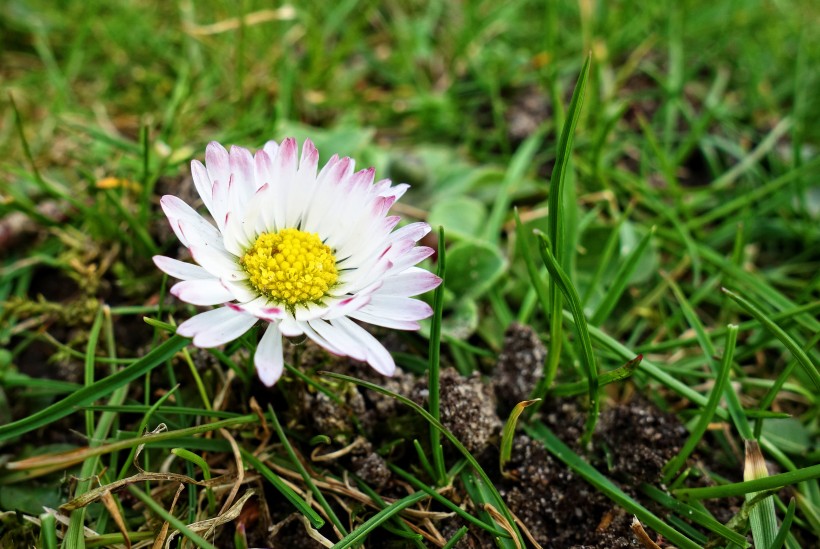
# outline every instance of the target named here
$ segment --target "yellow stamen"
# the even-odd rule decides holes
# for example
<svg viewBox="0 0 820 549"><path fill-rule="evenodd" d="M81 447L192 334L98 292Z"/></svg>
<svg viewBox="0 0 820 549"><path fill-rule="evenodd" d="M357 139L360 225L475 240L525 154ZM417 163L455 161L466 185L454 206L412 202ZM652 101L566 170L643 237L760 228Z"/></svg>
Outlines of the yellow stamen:
<svg viewBox="0 0 820 549"><path fill-rule="evenodd" d="M248 274L251 285L262 294L277 302L282 303L290 307L300 304L319 301L336 282L338 278L336 259L331 248L323 244L316 233L309 233L293 228L289 228L273 233L262 233L239 261Z"/></svg>

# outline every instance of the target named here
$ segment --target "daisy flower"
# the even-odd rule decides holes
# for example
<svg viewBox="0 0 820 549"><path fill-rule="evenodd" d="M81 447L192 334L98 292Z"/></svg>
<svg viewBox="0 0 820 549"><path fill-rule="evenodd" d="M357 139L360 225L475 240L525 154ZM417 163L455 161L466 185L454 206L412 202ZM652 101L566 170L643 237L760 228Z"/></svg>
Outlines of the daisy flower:
<svg viewBox="0 0 820 549"><path fill-rule="evenodd" d="M203 217L177 196L165 195L160 203L176 236L189 251L197 265L162 256L154 256L154 263L167 274L180 280L169 291L181 300L200 306L222 305L188 319L179 326L176 333L192 338L195 346L208 348L218 346L240 337L260 321L267 324L253 358L260 380L271 387L283 372L283 337L305 336L332 353L366 362L383 375L391 376L396 368L392 357L379 341L355 321L396 329L418 330L418 321L433 314L429 305L412 297L436 287L442 280L415 265L433 253L431 248L415 245L431 228L425 223L412 223L394 231L400 217L387 215L391 206L409 188L407 184L392 185L391 180L374 181L374 168L354 172L354 160L335 155L318 171L318 150L306 139L299 156L297 142L290 137L279 144L271 141L254 154L241 147L224 148L214 141L206 147L205 165L194 159L191 166L194 184L214 223Z"/></svg>

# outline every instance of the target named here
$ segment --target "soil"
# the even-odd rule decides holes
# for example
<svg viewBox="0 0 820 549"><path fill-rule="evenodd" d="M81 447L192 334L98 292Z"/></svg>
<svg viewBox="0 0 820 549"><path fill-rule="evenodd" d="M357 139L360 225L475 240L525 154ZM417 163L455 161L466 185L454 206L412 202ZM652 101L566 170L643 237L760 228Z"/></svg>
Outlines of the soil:
<svg viewBox="0 0 820 549"><path fill-rule="evenodd" d="M498 448L502 425L514 404L527 398L540 373L546 351L537 336L528 327L513 325L506 334L505 343L492 377L473 376L465 378L449 367L440 372L441 421L477 458L499 488L511 511L520 518L535 540L545 548L599 549L642 547L631 531L632 517L549 454L541 443L523 434L516 435L507 479L498 472ZM416 438L427 451L427 425L411 410L389 397L351 385L343 391L341 403L302 387L302 409L290 409L290 423L304 438L326 433L334 442L320 453L342 450L360 436L367 439L335 462L318 464L341 477L345 470L362 478L385 498L407 495L408 487L388 469L385 458L424 479L412 441ZM637 500L662 517L666 512L636 490L641 482L659 486L662 466L677 452L688 434L673 414L666 413L642 398L634 397L626 402L608 402L603 410L594 437L592 454L583 453L577 444L586 419L586 406L578 399L549 399L538 416L555 434ZM308 368L315 357L322 362L315 367L339 372L377 383L422 405L427 405L427 380L401 371L387 380L361 364L341 358L327 363L326 355L314 352L306 342L301 349L302 368ZM286 504L272 505L270 522L281 526L267 541L272 547L317 548L322 545L306 537L303 525L292 518L292 508ZM469 525L468 534L455 546L461 549L495 547L493 539L482 530ZM447 540L466 523L453 514L435 523L436 530ZM394 535L378 529L369 536L369 547L404 547ZM458 479L447 496L473 514L477 512ZM447 443L445 450L449 463L454 463L455 451ZM656 540L660 547L671 547L661 539ZM444 511L432 503L429 510ZM285 390L291 392L296 386L288 385ZM373 509L360 510L370 516Z"/></svg>

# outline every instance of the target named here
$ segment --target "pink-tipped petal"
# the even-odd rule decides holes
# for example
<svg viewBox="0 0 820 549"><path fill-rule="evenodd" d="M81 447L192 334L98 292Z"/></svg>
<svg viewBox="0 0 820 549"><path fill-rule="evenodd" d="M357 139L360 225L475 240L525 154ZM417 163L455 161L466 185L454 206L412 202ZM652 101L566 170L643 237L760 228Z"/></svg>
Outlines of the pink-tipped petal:
<svg viewBox="0 0 820 549"><path fill-rule="evenodd" d="M206 306L222 304L232 300L235 296L217 279L208 279L206 280L193 280L183 281L176 284L170 289L171 294L181 300L194 305Z"/></svg>
<svg viewBox="0 0 820 549"><path fill-rule="evenodd" d="M156 266L165 273L172 277L182 280L196 280L213 278L213 275L200 266L188 263L171 258L157 255L152 258Z"/></svg>
<svg viewBox="0 0 820 549"><path fill-rule="evenodd" d="M286 312L284 308L270 304L267 298L263 296L246 303L236 304L228 304L233 310L241 312L269 322L280 321L286 316Z"/></svg>
<svg viewBox="0 0 820 549"><path fill-rule="evenodd" d="M269 387L273 386L281 376L284 368L282 335L276 323L271 322L265 332L256 350L254 357L254 363L259 377L263 384Z"/></svg>
<svg viewBox="0 0 820 549"><path fill-rule="evenodd" d="M415 299L407 297L386 296L376 294L371 297L370 303L360 309L362 312L366 312L378 317L410 321L415 321L430 317L433 312L431 307L425 302Z"/></svg>
<svg viewBox="0 0 820 549"><path fill-rule="evenodd" d="M360 309L348 314L347 316L365 323L386 328L407 331L415 331L421 327L417 321L404 320L400 320L382 317L371 314Z"/></svg>
<svg viewBox="0 0 820 549"><path fill-rule="evenodd" d="M370 300L370 295L361 293L357 294L357 295L344 298L329 307L327 311L322 317L323 319L328 320L346 316L368 304Z"/></svg>
<svg viewBox="0 0 820 549"><path fill-rule="evenodd" d="M441 280L439 277L423 269L416 267L411 267L404 271L395 275L386 277L383 281L382 287L377 292L378 295L389 295L403 297L415 296L426 292L440 286Z"/></svg>
<svg viewBox="0 0 820 549"><path fill-rule="evenodd" d="M227 150L220 144L216 142L210 142L206 148L206 168L212 184L219 182L227 185L230 172L230 156Z"/></svg>

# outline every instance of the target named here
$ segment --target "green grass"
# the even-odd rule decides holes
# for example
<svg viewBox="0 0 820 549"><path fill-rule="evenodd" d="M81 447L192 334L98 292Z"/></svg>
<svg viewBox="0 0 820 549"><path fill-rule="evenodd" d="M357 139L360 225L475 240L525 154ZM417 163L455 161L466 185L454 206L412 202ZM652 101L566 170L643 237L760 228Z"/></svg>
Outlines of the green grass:
<svg viewBox="0 0 820 549"><path fill-rule="evenodd" d="M250 489L301 517L298 530L346 548L371 539L453 547L465 530L437 539L410 511L455 512L462 522L511 548L525 536L503 499L496 459L482 462L441 427L439 368L490 374L512 319L531 324L550 350L533 405L518 420L519 426L585 481L677 546L739 547L749 533L749 504L723 525L699 501L711 497L728 508L742 495L760 492L782 528L767 537L791 549L820 538L818 351L820 287L820 159L820 69L820 9L815 2L594 2L390 1L295 2L274 7L262 2L54 2L13 0L0 7L0 321L0 545L84 547L154 536L164 523L204 547L217 539L201 525L226 503L239 469L257 484L236 486L234 502ZM401 419L424 430L374 448L415 493L387 494L351 476L343 464L312 461L310 452L347 447L365 432L355 416L351 433L323 433L291 414L306 391L346 407L355 383L378 390L366 381L317 373L326 366L295 360L273 393L263 390L252 371L253 334L215 350L198 351L172 330L194 311L167 298L167 282L150 262L154 253L176 254L177 245L158 207L159 194L191 191L188 165L211 140L253 148L289 136L312 138L326 161L335 152L377 169L377 176L413 184L398 213L443 227L447 249L446 287L435 294L437 318L406 338L396 361L408 371L429 376L430 407L403 407ZM664 469L664 484L621 487L607 470L594 468L596 417L629 389L677 416L690 432L685 445ZM570 395L588 412L583 448L547 429L537 412ZM99 501L73 510L68 528L42 512L114 484L128 490L114 495L127 531ZM759 440L770 476L743 483L742 439ZM215 534L245 544L245 515L218 523ZM162 465L188 485L172 508L176 484L158 480ZM127 510L122 498L144 502L138 511ZM715 463L691 459L708 448ZM547 235L543 259L535 230ZM466 504L447 490L459 486ZM506 463L513 434L505 434Z"/></svg>

